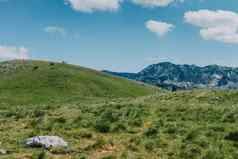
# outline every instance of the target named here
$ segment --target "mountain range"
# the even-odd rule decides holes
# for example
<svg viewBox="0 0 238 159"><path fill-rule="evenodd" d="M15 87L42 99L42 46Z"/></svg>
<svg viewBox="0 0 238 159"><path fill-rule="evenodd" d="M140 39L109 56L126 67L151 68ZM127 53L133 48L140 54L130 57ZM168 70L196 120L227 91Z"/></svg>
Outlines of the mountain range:
<svg viewBox="0 0 238 159"><path fill-rule="evenodd" d="M174 91L175 90L181 90L197 88L208 88L231 89L238 89L238 68L221 66L217 65L210 65L202 67L194 65L186 65L188 64L181 65L175 64L168 62L161 62L163 63L153 64L147 67L141 71L137 73L125 73L106 71L102 71L114 75L127 78L133 80L140 81L145 83L154 85Z"/></svg>

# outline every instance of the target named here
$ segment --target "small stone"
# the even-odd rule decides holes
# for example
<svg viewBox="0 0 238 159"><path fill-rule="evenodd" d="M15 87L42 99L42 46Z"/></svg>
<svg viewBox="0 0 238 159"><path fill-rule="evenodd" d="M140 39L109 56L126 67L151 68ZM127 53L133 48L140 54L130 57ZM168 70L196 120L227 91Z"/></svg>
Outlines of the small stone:
<svg viewBox="0 0 238 159"><path fill-rule="evenodd" d="M66 142L61 138L57 136L35 136L37 137L33 137L26 140L26 144L27 146L36 147L43 147L49 149L47 148L56 147L68 147L68 143Z"/></svg>
<svg viewBox="0 0 238 159"><path fill-rule="evenodd" d="M7 150L1 149L0 150L0 155L4 155L7 154Z"/></svg>

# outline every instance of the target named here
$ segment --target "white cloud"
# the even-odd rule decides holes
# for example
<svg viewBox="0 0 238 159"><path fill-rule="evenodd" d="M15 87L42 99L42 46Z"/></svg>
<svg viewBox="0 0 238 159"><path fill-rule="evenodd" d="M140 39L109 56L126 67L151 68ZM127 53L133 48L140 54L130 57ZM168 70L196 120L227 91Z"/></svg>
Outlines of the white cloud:
<svg viewBox="0 0 238 159"><path fill-rule="evenodd" d="M44 31L48 33L59 34L63 36L65 36L67 33L65 29L61 27L55 26L47 26L49 27L45 27L44 30Z"/></svg>
<svg viewBox="0 0 238 159"><path fill-rule="evenodd" d="M0 59L8 60L17 59L29 59L29 50L27 48L23 47L7 46L0 46Z"/></svg>
<svg viewBox="0 0 238 159"><path fill-rule="evenodd" d="M132 3L133 1L136 5L137 4L147 7L165 7L169 5L170 4L176 0L132 0Z"/></svg>
<svg viewBox="0 0 238 159"><path fill-rule="evenodd" d="M183 0L130 0L134 3L145 7L166 7L174 2L178 2L182 3L185 1Z"/></svg>
<svg viewBox="0 0 238 159"><path fill-rule="evenodd" d="M171 24L164 22L152 20L150 20L146 22L146 28L152 32L157 34L159 36L163 36L174 29L176 27L172 24Z"/></svg>
<svg viewBox="0 0 238 159"><path fill-rule="evenodd" d="M117 11L120 7L121 3L127 1L131 2L135 4L140 5L144 7L165 7L174 2L184 2L184 0L65 0L65 4L70 5L74 10L78 11L91 13L95 11Z"/></svg>
<svg viewBox="0 0 238 159"><path fill-rule="evenodd" d="M174 58L166 56L157 56L155 57L146 57L144 60L145 62L150 64L154 64L162 62L167 62L180 63L180 60L178 58Z"/></svg>
<svg viewBox="0 0 238 159"><path fill-rule="evenodd" d="M229 43L238 44L238 14L234 12L230 11L218 10L219 11L204 10L201 10L197 11L190 11L185 13L184 17L186 22L193 25L201 28L200 33L201 36L206 40L214 40L226 43Z"/></svg>
<svg viewBox="0 0 238 159"><path fill-rule="evenodd" d="M73 9L77 11L88 12L90 13L94 11L114 11L118 10L120 6L120 2L122 2L122 0L65 0L66 4L69 4Z"/></svg>

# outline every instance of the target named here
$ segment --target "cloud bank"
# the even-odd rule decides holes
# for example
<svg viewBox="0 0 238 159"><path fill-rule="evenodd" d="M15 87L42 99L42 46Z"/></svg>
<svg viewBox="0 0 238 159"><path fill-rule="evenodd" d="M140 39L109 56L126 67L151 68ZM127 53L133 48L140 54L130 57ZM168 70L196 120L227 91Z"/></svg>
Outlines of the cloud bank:
<svg viewBox="0 0 238 159"><path fill-rule="evenodd" d="M0 46L0 59L5 60L21 59L29 59L29 50L27 48L23 47L7 46Z"/></svg>
<svg viewBox="0 0 238 159"><path fill-rule="evenodd" d="M234 12L230 11L219 10L215 11L207 10L201 10L197 11L190 11L185 13L184 18L187 23L191 24L200 28L200 34L203 39L208 40L213 40L223 42L225 43L238 44L238 14Z"/></svg>
<svg viewBox="0 0 238 159"><path fill-rule="evenodd" d="M171 31L176 27L172 24L171 24L164 22L152 20L150 20L146 22L146 28L150 31L156 34L161 37L162 36L166 35L166 34Z"/></svg>

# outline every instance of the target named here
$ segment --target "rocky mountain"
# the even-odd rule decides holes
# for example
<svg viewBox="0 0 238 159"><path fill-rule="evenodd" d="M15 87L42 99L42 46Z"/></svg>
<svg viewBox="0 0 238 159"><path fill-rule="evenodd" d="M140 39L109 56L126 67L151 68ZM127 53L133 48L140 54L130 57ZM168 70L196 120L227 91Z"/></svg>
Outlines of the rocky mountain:
<svg viewBox="0 0 238 159"><path fill-rule="evenodd" d="M154 64L147 67L141 71L137 73L120 73L105 71L104 72L114 75L124 77L133 80L139 81L150 84L162 87L171 90L187 89L198 88L209 88L232 89L238 89L238 68L220 66L216 65L212 65L201 67L194 65L178 65L168 62L161 62L163 63Z"/></svg>

